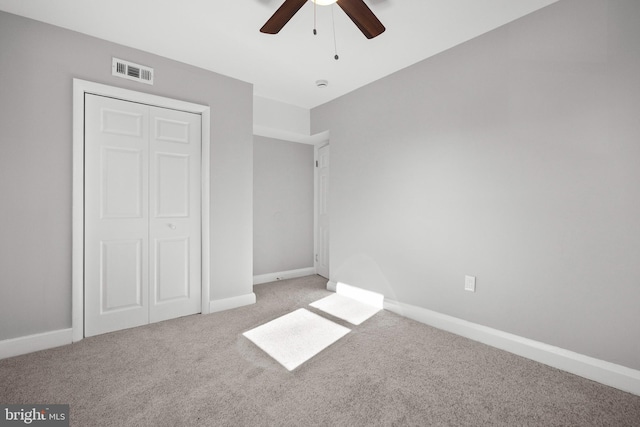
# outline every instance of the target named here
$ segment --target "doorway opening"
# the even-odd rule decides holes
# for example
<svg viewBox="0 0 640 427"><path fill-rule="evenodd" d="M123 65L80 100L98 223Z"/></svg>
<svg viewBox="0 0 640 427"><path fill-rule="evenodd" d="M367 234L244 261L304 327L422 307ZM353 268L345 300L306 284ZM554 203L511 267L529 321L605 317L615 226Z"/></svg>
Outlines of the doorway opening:
<svg viewBox="0 0 640 427"><path fill-rule="evenodd" d="M329 279L330 268L329 259L330 228L329 219L330 212L329 209L329 169L330 165L329 154L329 142L317 148L316 153L316 199L315 206L316 232L315 264L316 274Z"/></svg>

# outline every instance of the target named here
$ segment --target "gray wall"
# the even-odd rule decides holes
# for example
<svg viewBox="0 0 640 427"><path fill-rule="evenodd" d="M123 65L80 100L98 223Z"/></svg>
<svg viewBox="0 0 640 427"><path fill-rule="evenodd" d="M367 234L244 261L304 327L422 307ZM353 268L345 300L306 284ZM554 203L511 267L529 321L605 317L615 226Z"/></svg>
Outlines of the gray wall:
<svg viewBox="0 0 640 427"><path fill-rule="evenodd" d="M314 146L258 136L254 136L254 200L253 204L254 222L254 244L253 273L257 275L313 267L313 258L314 242L313 238L314 156Z"/></svg>
<svg viewBox="0 0 640 427"><path fill-rule="evenodd" d="M312 110L312 133L331 129L331 279L384 293L386 297L640 370L640 24L640 3L636 0L564 0ZM477 275L477 293L464 292L464 275Z"/></svg>
<svg viewBox="0 0 640 427"><path fill-rule="evenodd" d="M211 299L219 299L252 293L252 85L150 54L31 20L0 12L0 197L0 340L71 327L72 92L72 77L211 106ZM155 84L150 86L110 76L112 56L155 67Z"/></svg>

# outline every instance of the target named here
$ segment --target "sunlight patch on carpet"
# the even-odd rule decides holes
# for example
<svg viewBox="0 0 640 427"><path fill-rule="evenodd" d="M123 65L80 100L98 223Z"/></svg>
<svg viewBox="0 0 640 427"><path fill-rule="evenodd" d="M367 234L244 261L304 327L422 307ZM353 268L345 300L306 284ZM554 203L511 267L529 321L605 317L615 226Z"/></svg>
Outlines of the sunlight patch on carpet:
<svg viewBox="0 0 640 427"><path fill-rule="evenodd" d="M354 299L338 294L334 294L314 302L309 305L323 311L331 315L347 321L355 325L359 325L363 322L371 317L381 309L361 302Z"/></svg>
<svg viewBox="0 0 640 427"><path fill-rule="evenodd" d="M349 329L302 308L280 317L242 334L290 371L299 366L347 334Z"/></svg>

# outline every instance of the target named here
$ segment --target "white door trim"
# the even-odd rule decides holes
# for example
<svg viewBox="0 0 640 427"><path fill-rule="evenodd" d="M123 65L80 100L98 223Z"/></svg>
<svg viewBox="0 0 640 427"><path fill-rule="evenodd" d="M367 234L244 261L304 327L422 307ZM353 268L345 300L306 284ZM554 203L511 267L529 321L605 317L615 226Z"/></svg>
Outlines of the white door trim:
<svg viewBox="0 0 640 427"><path fill-rule="evenodd" d="M163 97L110 86L73 78L73 151L72 236L72 338L74 342L84 338L84 109L85 92L100 95L161 107L196 113L202 116L202 181L201 192L202 226L202 283L201 300L202 314L208 314L210 310L210 184L210 107Z"/></svg>

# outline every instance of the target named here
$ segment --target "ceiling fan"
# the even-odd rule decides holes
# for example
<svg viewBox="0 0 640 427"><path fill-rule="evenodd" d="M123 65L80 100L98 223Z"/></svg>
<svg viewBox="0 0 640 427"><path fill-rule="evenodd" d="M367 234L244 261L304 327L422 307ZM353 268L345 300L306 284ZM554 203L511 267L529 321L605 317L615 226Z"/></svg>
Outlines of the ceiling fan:
<svg viewBox="0 0 640 427"><path fill-rule="evenodd" d="M374 38L384 32L385 28L365 3L363 0L310 0L320 5L329 5L335 3L343 10L368 39ZM285 0L283 4L279 8L264 25L260 30L262 33L273 34L277 34L285 25L298 11L308 0Z"/></svg>

